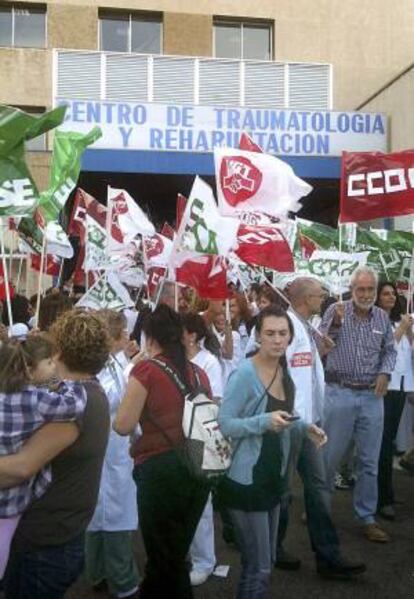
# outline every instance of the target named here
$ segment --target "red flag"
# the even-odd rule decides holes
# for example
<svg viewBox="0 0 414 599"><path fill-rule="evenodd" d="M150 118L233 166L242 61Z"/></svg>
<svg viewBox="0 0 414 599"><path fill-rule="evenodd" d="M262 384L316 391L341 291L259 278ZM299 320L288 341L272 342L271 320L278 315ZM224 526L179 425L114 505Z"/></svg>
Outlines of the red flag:
<svg viewBox="0 0 414 599"><path fill-rule="evenodd" d="M53 276L58 276L60 271L60 265L61 263L60 259L55 256L51 255L47 255L45 261L43 272L46 274ZM40 272L41 255L37 254L31 254L31 267L36 271Z"/></svg>
<svg viewBox="0 0 414 599"><path fill-rule="evenodd" d="M262 153L263 151L260 146L255 143L247 133L243 132L242 133L239 143L239 149L251 152L255 152Z"/></svg>
<svg viewBox="0 0 414 599"><path fill-rule="evenodd" d="M165 222L161 230L161 234L171 240L174 240L175 231L174 230L169 223Z"/></svg>
<svg viewBox="0 0 414 599"><path fill-rule="evenodd" d="M6 288L4 280L4 272L2 263L0 261L0 301L5 301L6 299ZM9 281L8 285L10 297L11 300L14 296L14 289L10 283Z"/></svg>
<svg viewBox="0 0 414 599"><path fill-rule="evenodd" d="M342 157L340 211L340 223L357 222L375 219L414 214L414 150L405 151L386 154L379 152L363 152L357 153L343 152Z"/></svg>
<svg viewBox="0 0 414 599"><path fill-rule="evenodd" d="M178 230L186 207L187 199L187 198L181 194L177 194L176 215L176 226L175 228L177 232Z"/></svg>
<svg viewBox="0 0 414 599"><path fill-rule="evenodd" d="M227 271L225 259L219 256L207 255L201 255L190 260L186 260L180 267L176 268L176 281L194 288L200 298L215 299L225 299L231 296L227 287Z"/></svg>
<svg viewBox="0 0 414 599"><path fill-rule="evenodd" d="M293 256L288 243L283 234L276 227L268 226L257 226L241 224L238 231L237 238L238 247L234 251L239 258L246 263L265 267L282 272L294 272L294 266Z"/></svg>

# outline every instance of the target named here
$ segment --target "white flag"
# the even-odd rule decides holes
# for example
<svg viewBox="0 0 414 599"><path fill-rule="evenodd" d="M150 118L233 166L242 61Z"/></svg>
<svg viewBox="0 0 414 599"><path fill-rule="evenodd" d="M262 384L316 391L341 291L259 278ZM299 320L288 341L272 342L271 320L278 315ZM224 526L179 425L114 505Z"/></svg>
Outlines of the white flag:
<svg viewBox="0 0 414 599"><path fill-rule="evenodd" d="M147 236L151 236L155 233L155 229L153 225L142 210L130 195L124 190L108 187L108 212L112 221L112 228L118 226L123 238L124 243L128 243L139 234ZM113 231L112 236L115 236Z"/></svg>
<svg viewBox="0 0 414 599"><path fill-rule="evenodd" d="M126 308L134 306L134 304L127 290L120 281L118 276L115 272L111 272L99 279L76 304L77 307L87 307L98 310L101 309L111 309L116 311L120 311Z"/></svg>
<svg viewBox="0 0 414 599"><path fill-rule="evenodd" d="M108 260L107 253L107 234L105 229L98 222L86 212L85 219L86 230L85 249L84 271L94 271L106 268Z"/></svg>
<svg viewBox="0 0 414 599"><path fill-rule="evenodd" d="M257 152L251 152L230 148L215 148L215 168L219 209L221 214L227 216L233 216L245 212L263 212L269 215L280 217L286 216L289 211L296 212L301 207L298 201L301 197L308 195L312 189L310 185L295 175L293 169L285 162L271 155Z"/></svg>
<svg viewBox="0 0 414 599"><path fill-rule="evenodd" d="M60 224L54 221L48 221L46 228L46 253L68 259L72 258L74 253L73 248L66 233L63 229Z"/></svg>
<svg viewBox="0 0 414 599"><path fill-rule="evenodd" d="M196 176L178 231L174 249L178 252L219 255L225 257L236 242L237 234L240 223L237 219L224 217L220 215L211 187L200 178Z"/></svg>

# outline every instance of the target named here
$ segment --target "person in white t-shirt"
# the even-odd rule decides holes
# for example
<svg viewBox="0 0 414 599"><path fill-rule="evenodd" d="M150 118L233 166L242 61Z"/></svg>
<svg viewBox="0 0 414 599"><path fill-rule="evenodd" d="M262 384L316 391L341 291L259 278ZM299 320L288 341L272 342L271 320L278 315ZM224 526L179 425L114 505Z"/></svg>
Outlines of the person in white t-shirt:
<svg viewBox="0 0 414 599"><path fill-rule="evenodd" d="M218 351L219 347L213 335L208 329L202 316L194 313L188 313L181 316L184 330L183 342L186 349L186 355L189 360L203 369L208 377L213 395L213 399L219 403L223 395L222 369L218 358L213 352ZM191 585L196 586L202 584L206 581L213 571L216 564L213 514L212 497L210 493L203 513L201 517L190 548L190 554L192 565L190 573Z"/></svg>

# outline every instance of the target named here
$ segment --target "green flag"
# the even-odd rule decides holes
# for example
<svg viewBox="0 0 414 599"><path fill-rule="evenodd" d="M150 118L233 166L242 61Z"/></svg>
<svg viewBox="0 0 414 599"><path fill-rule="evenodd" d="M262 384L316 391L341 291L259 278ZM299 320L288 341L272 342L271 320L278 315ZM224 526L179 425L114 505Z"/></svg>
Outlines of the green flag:
<svg viewBox="0 0 414 599"><path fill-rule="evenodd" d="M18 216L31 214L39 197L38 190L25 161L25 142L52 129L62 123L65 115L66 107L62 106L57 109L47 112L38 117L34 116L12 107L1 105L0 110L0 216Z"/></svg>
<svg viewBox="0 0 414 599"><path fill-rule="evenodd" d="M46 222L57 220L59 214L68 199L69 195L76 185L81 167L81 158L85 149L101 137L102 133L99 127L95 127L86 134L68 131L55 131L50 178L48 189L40 194L40 200L37 208Z"/></svg>
<svg viewBox="0 0 414 599"><path fill-rule="evenodd" d="M41 193L38 201L35 206L35 214L30 218L22 218L18 228L19 232L36 253L41 250L44 230L46 227L48 232L47 239L48 249L52 254L52 248L57 249L54 253L63 257L70 257L72 249L66 234L58 223L59 214L68 199L69 195L76 185L81 166L81 158L84 150L102 135L99 127L95 127L86 134L74 132L55 131L49 186L47 190Z"/></svg>

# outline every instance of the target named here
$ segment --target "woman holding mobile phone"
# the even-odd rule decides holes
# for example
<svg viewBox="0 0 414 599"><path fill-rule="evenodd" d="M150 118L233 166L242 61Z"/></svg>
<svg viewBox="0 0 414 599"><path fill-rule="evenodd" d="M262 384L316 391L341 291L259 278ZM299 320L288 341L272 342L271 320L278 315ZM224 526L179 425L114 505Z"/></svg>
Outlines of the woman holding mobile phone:
<svg viewBox="0 0 414 599"><path fill-rule="evenodd" d="M287 313L279 307L269 306L258 315L256 327L260 348L252 358L244 360L230 378L225 393L219 416L219 421L222 432L233 439L233 458L231 467L221 486L221 499L228 509L234 525L236 537L241 551L242 570L236 599L260 599L265 597L268 591L272 564L276 559L276 547L280 499L287 485L288 465L293 459L294 450L303 434L309 433L317 445L325 443L325 437L316 428L309 430L303 421L294 422L294 385L288 373L285 355L286 350L293 337L293 326Z"/></svg>

